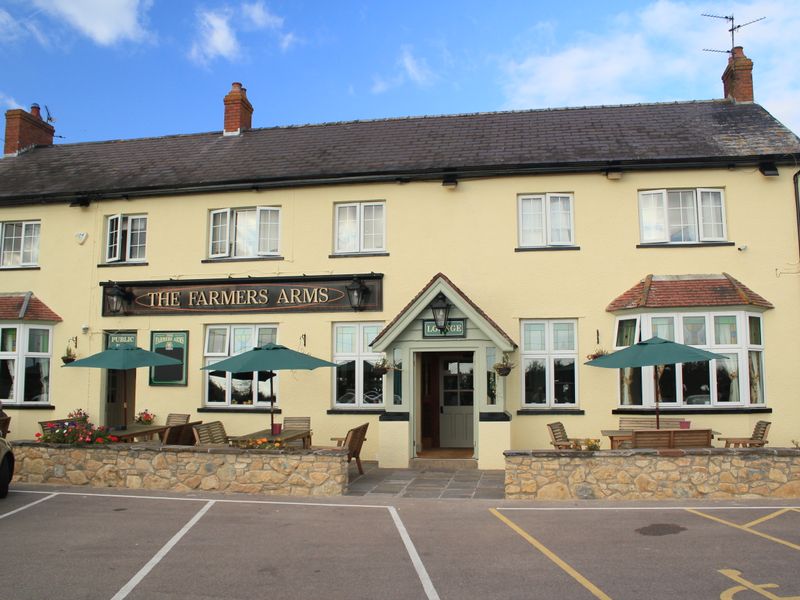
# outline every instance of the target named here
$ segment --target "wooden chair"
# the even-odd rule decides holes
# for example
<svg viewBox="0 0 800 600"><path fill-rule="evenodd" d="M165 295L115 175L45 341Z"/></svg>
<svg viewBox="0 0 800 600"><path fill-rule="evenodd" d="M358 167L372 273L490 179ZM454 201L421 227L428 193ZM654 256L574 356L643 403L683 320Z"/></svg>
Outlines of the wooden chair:
<svg viewBox="0 0 800 600"><path fill-rule="evenodd" d="M11 416L6 415L4 416L0 416L0 437L7 437L10 430L9 428L11 419Z"/></svg>
<svg viewBox="0 0 800 600"><path fill-rule="evenodd" d="M632 430L656 429L656 418L648 416L637 417L625 416L619 417L619 430ZM660 428L665 429L678 429L683 419L671 417L659 417Z"/></svg>
<svg viewBox="0 0 800 600"><path fill-rule="evenodd" d="M71 423L87 423L87 417L81 417L79 418L53 419L44 421L38 421L43 433L47 433Z"/></svg>
<svg viewBox="0 0 800 600"><path fill-rule="evenodd" d="M197 445L228 445L230 440L226 433L223 423L220 420L207 423L200 423L193 426L194 435Z"/></svg>
<svg viewBox="0 0 800 600"><path fill-rule="evenodd" d="M558 450L565 449L581 449L580 440L575 438L569 438L566 433L564 425L560 422L548 423L547 425L551 440L551 444Z"/></svg>
<svg viewBox="0 0 800 600"><path fill-rule="evenodd" d="M704 448L711 447L712 433L712 429L681 429L672 431L673 438L672 447L677 448Z"/></svg>
<svg viewBox="0 0 800 600"><path fill-rule="evenodd" d="M667 430L634 430L632 433L632 439L631 444L632 448L670 448L672 441L672 432Z"/></svg>
<svg viewBox="0 0 800 600"><path fill-rule="evenodd" d="M194 427L203 423L200 421L195 421L171 425L166 431L161 434L161 444L168 445L194 446L196 442Z"/></svg>
<svg viewBox="0 0 800 600"><path fill-rule="evenodd" d="M758 421L755 426L752 436L749 438L723 437L719 441L725 441L725 447L763 447L768 443L767 436L772 422L762 421Z"/></svg>
<svg viewBox="0 0 800 600"><path fill-rule="evenodd" d="M283 432L302 430L311 430L311 417L284 417L283 422ZM286 446L308 448L311 446L311 433L304 439L293 440L286 443Z"/></svg>
<svg viewBox="0 0 800 600"><path fill-rule="evenodd" d="M190 415L186 414L170 413L167 417L165 424L166 426L183 425L189 423Z"/></svg>
<svg viewBox="0 0 800 600"><path fill-rule="evenodd" d="M345 437L341 438L331 438L331 440L337 442L337 447L345 447L348 451L348 464L354 458L356 462L359 473L363 475L364 473L360 458L360 454L363 443L366 439L366 434L369 423L365 423L348 431Z"/></svg>

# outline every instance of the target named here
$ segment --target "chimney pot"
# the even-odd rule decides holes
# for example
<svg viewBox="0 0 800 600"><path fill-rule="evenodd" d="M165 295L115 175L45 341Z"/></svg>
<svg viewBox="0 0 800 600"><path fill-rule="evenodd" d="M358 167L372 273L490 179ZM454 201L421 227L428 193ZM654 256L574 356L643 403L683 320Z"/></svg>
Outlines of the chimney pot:
<svg viewBox="0 0 800 600"><path fill-rule="evenodd" d="M729 98L737 102L753 102L754 98L752 73L753 63L750 59L746 57L741 46L733 47L728 60L728 64L722 77L725 98Z"/></svg>
<svg viewBox="0 0 800 600"><path fill-rule="evenodd" d="M11 109L6 112L6 124L4 146L4 156L15 155L37 145L53 145L54 127L42 120L39 104L32 104L30 113L22 109Z"/></svg>
<svg viewBox="0 0 800 600"><path fill-rule="evenodd" d="M40 106L36 103L32 103L30 111L31 115L41 120Z"/></svg>
<svg viewBox="0 0 800 600"><path fill-rule="evenodd" d="M246 95L246 90L240 82L233 82L231 89L224 99L225 112L224 115L224 135L239 135L241 132L251 128L253 108Z"/></svg>

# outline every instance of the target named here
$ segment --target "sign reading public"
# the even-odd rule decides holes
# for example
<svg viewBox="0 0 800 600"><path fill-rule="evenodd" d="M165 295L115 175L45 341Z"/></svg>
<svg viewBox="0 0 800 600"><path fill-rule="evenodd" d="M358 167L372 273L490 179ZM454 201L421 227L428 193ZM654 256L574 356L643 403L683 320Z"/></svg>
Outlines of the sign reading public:
<svg viewBox="0 0 800 600"><path fill-rule="evenodd" d="M354 275L325 277L296 277L227 279L223 281L206 280L201 281L116 282L112 285L121 289L125 296L121 315L143 315L201 313L242 313L352 311L353 307L348 299L347 287L354 281ZM382 274L370 274L356 276L365 289L364 301L359 310L382 310ZM105 298L113 288L110 282L103 285ZM111 316L107 303L103 302L103 316Z"/></svg>
<svg viewBox="0 0 800 600"><path fill-rule="evenodd" d="M448 319L444 332L438 328L433 320L423 320L423 338L452 337L457 337L461 338L466 337L466 319Z"/></svg>

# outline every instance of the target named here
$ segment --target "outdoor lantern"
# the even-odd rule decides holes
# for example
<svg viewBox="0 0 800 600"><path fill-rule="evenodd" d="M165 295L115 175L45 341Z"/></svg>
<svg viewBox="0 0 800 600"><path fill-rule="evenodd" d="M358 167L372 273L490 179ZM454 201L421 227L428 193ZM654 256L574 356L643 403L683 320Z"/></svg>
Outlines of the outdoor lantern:
<svg viewBox="0 0 800 600"><path fill-rule="evenodd" d="M366 298L369 293L369 288L364 284L362 280L357 277L354 277L351 283L345 287L351 308L355 311L363 310L362 309Z"/></svg>
<svg viewBox="0 0 800 600"><path fill-rule="evenodd" d="M451 306L444 294L440 292L433 300L430 305L435 323L435 325L439 331L443 332L447 329L448 317Z"/></svg>
<svg viewBox="0 0 800 600"><path fill-rule="evenodd" d="M122 313L124 302L128 300L129 294L124 291L118 284L114 283L106 292L106 304L108 312L115 315Z"/></svg>

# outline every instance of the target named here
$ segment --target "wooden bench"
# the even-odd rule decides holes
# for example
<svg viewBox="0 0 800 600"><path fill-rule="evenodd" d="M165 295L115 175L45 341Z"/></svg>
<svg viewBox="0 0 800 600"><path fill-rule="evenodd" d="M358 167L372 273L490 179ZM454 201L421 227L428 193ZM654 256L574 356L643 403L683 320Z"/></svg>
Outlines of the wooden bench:
<svg viewBox="0 0 800 600"><path fill-rule="evenodd" d="M53 419L42 421L38 421L43 433L48 433L66 426L70 424L85 423L88 421L87 417L81 417L77 418Z"/></svg>
<svg viewBox="0 0 800 600"><path fill-rule="evenodd" d="M341 438L332 438L330 439L337 442L337 447L345 447L348 451L348 464L354 458L356 462L359 473L363 475L364 473L360 458L360 454L363 443L366 439L366 434L369 423L365 423L348 431L345 437Z"/></svg>
<svg viewBox="0 0 800 600"><path fill-rule="evenodd" d="M547 423L547 425L551 440L551 444L557 449L581 449L580 440L568 437L564 426L561 422Z"/></svg>
<svg viewBox="0 0 800 600"><path fill-rule="evenodd" d="M191 446L195 445L196 441L194 430L195 426L202 424L202 420L171 425L161 436L162 445L172 445Z"/></svg>
<svg viewBox="0 0 800 600"><path fill-rule="evenodd" d="M619 430L632 430L656 429L656 418L648 416L621 416L619 419ZM681 423L685 419L670 417L659 417L660 428L667 429L679 429Z"/></svg>
<svg viewBox="0 0 800 600"><path fill-rule="evenodd" d="M711 447L712 429L646 429L646 430L633 430L631 444L633 448L688 448Z"/></svg>
<svg viewBox="0 0 800 600"><path fill-rule="evenodd" d="M754 428L753 434L748 438L727 437L719 438L721 441L725 441L725 447L763 447L768 443L767 436L772 422L762 421L758 421Z"/></svg>
<svg viewBox="0 0 800 600"><path fill-rule="evenodd" d="M230 440L226 433L223 423L220 420L207 423L201 423L193 426L194 437L197 445L228 445Z"/></svg>

